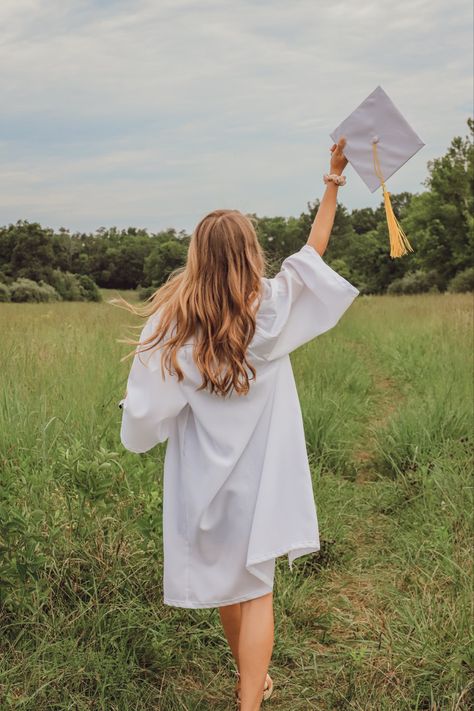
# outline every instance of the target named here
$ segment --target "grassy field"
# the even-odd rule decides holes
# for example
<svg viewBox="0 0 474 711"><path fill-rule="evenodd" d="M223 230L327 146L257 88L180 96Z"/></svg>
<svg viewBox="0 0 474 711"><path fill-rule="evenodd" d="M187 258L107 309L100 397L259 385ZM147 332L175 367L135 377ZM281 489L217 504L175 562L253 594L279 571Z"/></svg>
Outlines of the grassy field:
<svg viewBox="0 0 474 711"><path fill-rule="evenodd" d="M285 558L278 559L275 586L276 641L271 671L277 686L268 707L276 711L387 710L467 711L473 706L471 617L472 465L472 296L443 294L408 297L360 297L335 329L300 349L292 357L303 410L322 540L321 553L296 560L292 575ZM162 605L161 492L162 445L146 455L132 455L119 442L120 412L116 406L124 391L129 365L118 360L129 349L114 340L131 332L132 317L107 304L62 303L49 305L0 304L0 709L126 711L160 709L164 711L227 711L232 708L233 666L215 610L181 610Z"/></svg>

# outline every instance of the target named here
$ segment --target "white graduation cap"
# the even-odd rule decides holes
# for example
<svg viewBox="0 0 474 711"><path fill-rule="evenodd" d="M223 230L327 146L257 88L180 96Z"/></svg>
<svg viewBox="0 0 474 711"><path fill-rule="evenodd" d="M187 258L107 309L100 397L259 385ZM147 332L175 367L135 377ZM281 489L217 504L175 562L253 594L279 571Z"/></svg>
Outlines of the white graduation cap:
<svg viewBox="0 0 474 711"><path fill-rule="evenodd" d="M390 257L399 257L413 250L403 230L393 212L389 195L384 182L389 178L425 145L408 123L381 86L377 87L330 135L336 144L342 136L347 140L343 153L372 193L382 185L391 245Z"/></svg>

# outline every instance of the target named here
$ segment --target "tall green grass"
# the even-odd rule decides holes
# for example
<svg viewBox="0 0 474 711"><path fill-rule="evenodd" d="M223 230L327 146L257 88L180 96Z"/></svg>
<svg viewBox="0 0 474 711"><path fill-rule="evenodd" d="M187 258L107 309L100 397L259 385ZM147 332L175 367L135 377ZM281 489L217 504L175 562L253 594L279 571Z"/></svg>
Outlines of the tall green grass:
<svg viewBox="0 0 474 711"><path fill-rule="evenodd" d="M277 685L270 706L286 711L339 709L465 711L474 703L468 675L472 669L471 611L472 469L472 299L464 295L426 295L413 297L360 297L335 329L298 350L292 358L302 406L321 534L321 553L296 560L292 574L284 558L278 559L275 586L276 640L271 669ZM106 304L63 303L38 305L0 304L2 343L0 354L0 709L59 709L201 711L232 709L233 664L215 610L182 610L162 605L162 471L164 446L139 457L124 450L119 441L120 413L116 405L123 394L129 365L118 361L128 349L114 340L130 332L131 316Z"/></svg>

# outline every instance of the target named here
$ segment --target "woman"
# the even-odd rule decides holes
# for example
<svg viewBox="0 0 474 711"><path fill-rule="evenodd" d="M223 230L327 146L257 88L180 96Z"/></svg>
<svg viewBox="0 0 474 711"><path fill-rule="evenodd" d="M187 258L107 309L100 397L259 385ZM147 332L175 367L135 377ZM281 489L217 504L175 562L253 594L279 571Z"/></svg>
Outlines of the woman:
<svg viewBox="0 0 474 711"><path fill-rule="evenodd" d="M287 555L290 569L295 558L319 550L318 525L300 407L289 356L294 349L334 326L360 292L323 261L335 215L338 184L344 184L343 171L346 165L343 139L331 148L330 176L325 175L326 189L306 244L283 262L280 272L272 279L264 277L265 260L251 220L237 210L216 210L202 219L191 237L186 266L176 271L141 310L123 303L132 311L148 317L135 351L122 408L121 442L130 452L143 452L168 439L165 461L163 502L164 604L188 608L217 607L238 671L236 695L241 711L255 711L272 692L273 683L268 671L274 640L272 591L276 556Z"/></svg>

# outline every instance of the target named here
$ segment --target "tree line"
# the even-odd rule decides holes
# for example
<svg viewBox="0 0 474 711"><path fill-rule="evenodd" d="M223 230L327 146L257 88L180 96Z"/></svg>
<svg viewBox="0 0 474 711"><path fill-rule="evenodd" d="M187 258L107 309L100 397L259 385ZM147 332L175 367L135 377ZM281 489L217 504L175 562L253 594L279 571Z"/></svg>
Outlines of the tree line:
<svg viewBox="0 0 474 711"><path fill-rule="evenodd" d="M445 155L427 163L428 176L423 184L426 189L420 193L403 192L391 195L393 207L415 251L408 256L393 260L389 257L389 241L383 200L377 209L367 208L348 210L338 202L331 239L324 257L328 264L366 294L413 293L424 291L466 291L474 289L473 247L474 239L474 149L473 145L474 119L468 119L468 136L454 138ZM132 227L127 229L101 228L94 233L71 232L63 227L57 231L36 223L22 220L0 228L0 284L5 294L20 292L19 283L33 282L57 291L60 299L100 298L93 286L116 289L140 289L143 298L162 284L173 270L185 263L190 235L172 228L155 233ZM278 270L283 259L306 243L320 200L315 200L297 217L260 217L254 215L259 239L267 256L270 277Z"/></svg>

